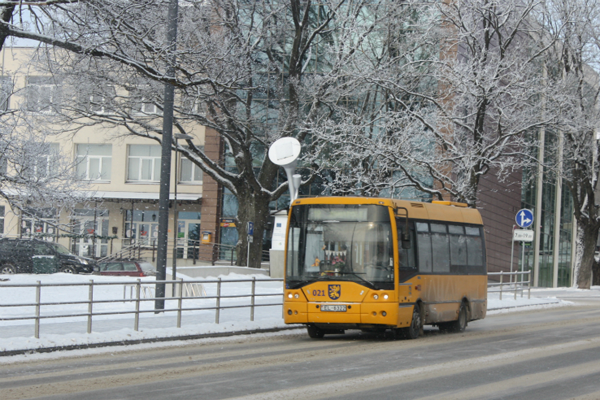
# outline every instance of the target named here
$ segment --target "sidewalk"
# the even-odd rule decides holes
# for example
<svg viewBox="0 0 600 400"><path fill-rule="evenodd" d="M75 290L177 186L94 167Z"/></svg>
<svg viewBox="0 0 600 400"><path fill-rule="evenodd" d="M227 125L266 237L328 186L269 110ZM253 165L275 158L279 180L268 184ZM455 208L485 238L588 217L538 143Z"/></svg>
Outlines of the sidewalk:
<svg viewBox="0 0 600 400"><path fill-rule="evenodd" d="M188 312L183 314L181 328L176 328L176 313L161 314L147 313L140 316L139 331L134 331L134 315L118 315L99 317L94 317L91 335L87 333L87 318L65 322L53 322L47 319L40 322L40 339L34 338L34 321L22 321L0 322L0 356L4 356L32 351L39 352L67 349L143 343L198 338L216 337L265 332L294 328L283 324L281 306L257 307L254 321L250 321L248 308L221 310L220 323L216 325L214 311ZM588 291L574 289L531 289L531 299L527 299L527 292L514 298L514 292L504 292L501 301L497 293L488 293L488 315L499 313L517 311L527 308L533 308L567 306L573 304L568 300L577 300L600 299L600 287L594 287ZM223 279L236 279L236 275L222 276ZM59 273L51 276L56 278Z"/></svg>

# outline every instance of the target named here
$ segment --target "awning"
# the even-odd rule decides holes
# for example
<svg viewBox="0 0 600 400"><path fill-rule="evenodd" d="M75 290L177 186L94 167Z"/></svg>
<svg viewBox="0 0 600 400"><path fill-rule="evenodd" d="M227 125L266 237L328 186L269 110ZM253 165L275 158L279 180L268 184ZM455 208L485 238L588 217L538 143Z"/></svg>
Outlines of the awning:
<svg viewBox="0 0 600 400"><path fill-rule="evenodd" d="M116 200L150 200L159 201L159 193L153 192L131 192L109 191L92 191L82 195L91 199ZM202 198L202 194L177 193L177 201L197 201ZM176 199L174 193L169 193L169 199L172 200Z"/></svg>

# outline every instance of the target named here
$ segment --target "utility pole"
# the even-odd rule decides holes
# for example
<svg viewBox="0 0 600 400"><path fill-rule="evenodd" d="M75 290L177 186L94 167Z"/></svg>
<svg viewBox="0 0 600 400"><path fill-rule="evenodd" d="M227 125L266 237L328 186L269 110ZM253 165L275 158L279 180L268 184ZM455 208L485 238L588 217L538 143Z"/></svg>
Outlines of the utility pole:
<svg viewBox="0 0 600 400"><path fill-rule="evenodd" d="M165 83L164 101L163 110L163 122L160 183L159 202L159 221L157 255L157 281L155 292L155 313L159 310L164 310L165 283L157 283L166 279L166 265L168 246L168 224L171 162L172 142L173 111L174 101L174 86L169 83ZM175 77L175 57L178 16L178 0L170 0L169 4L167 22L167 43L171 54L166 72L168 77Z"/></svg>

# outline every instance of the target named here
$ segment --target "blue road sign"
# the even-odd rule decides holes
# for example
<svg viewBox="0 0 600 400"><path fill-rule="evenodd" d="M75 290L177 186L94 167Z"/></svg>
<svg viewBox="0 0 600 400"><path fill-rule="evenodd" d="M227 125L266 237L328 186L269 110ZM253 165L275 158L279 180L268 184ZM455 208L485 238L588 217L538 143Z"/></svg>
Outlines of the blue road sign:
<svg viewBox="0 0 600 400"><path fill-rule="evenodd" d="M517 212L515 219L518 226L522 228L526 228L532 225L533 221L533 214L531 210L526 209L522 209Z"/></svg>
<svg viewBox="0 0 600 400"><path fill-rule="evenodd" d="M248 236L253 236L253 229L254 227L253 222L248 222L247 225L247 232Z"/></svg>

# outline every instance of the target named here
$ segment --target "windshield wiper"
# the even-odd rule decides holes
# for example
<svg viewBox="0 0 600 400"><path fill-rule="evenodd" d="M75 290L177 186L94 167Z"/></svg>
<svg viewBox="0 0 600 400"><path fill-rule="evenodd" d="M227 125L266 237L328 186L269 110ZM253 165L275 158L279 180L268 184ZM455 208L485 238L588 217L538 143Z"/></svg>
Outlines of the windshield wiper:
<svg viewBox="0 0 600 400"><path fill-rule="evenodd" d="M377 289L374 284L369 281L365 279L360 276L361 273L359 273L352 271L340 271L339 273L343 275L347 274L356 276L361 281L365 283L365 286L369 287L371 289Z"/></svg>
<svg viewBox="0 0 600 400"><path fill-rule="evenodd" d="M294 283L289 285L289 289L297 289L316 282L318 281L318 278L312 278L314 279L307 280L291 281Z"/></svg>

